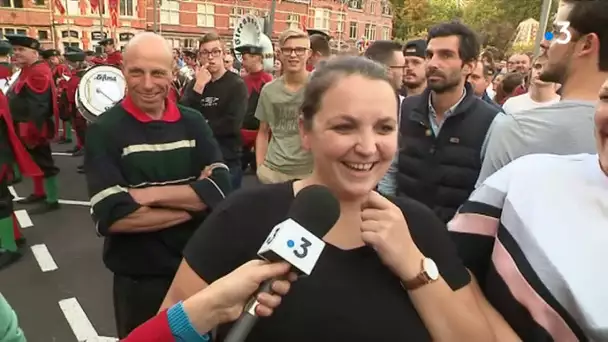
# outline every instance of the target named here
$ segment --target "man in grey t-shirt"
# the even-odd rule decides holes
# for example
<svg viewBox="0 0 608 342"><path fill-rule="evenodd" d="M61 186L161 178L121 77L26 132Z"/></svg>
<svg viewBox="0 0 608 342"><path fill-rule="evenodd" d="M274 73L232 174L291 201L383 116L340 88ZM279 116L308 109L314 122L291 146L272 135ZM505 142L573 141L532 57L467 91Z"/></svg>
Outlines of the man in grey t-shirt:
<svg viewBox="0 0 608 342"><path fill-rule="evenodd" d="M596 153L596 146L593 136L594 128L593 115L598 92L608 76L608 53L606 49L600 50L600 41L607 39L608 31L605 27L605 22L596 22L582 21L585 27L576 27L581 24L580 18L571 18L571 13L578 15L579 13L571 10L578 4L570 0L562 0L555 18L556 37L551 41L544 40L541 45L544 54L539 59L544 63L539 77L542 81L562 84L562 101L552 105L512 114L498 115L492 125L486 147L486 153L477 183L478 186L488 177L513 160L524 155L536 153L568 154L583 153Z"/></svg>

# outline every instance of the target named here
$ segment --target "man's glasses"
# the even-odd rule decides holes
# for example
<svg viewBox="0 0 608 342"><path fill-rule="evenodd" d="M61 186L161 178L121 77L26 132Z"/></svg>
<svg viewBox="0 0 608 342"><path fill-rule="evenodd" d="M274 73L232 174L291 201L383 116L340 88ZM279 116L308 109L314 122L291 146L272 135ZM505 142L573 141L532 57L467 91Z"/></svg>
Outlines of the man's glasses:
<svg viewBox="0 0 608 342"><path fill-rule="evenodd" d="M222 50L218 49L214 49L216 50L207 51L209 50L201 50L198 54L202 57L210 57L208 56L214 57L218 57L222 54Z"/></svg>
<svg viewBox="0 0 608 342"><path fill-rule="evenodd" d="M298 47L294 48L281 48L281 53L285 56L291 56L294 52L296 55L297 56L302 56L310 49L302 47L301 47Z"/></svg>

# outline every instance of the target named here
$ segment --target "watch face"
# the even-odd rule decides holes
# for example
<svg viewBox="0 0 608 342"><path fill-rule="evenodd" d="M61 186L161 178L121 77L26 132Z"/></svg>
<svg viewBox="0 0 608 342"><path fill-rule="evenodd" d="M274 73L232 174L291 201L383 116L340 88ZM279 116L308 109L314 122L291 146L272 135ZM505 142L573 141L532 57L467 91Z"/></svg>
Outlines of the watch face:
<svg viewBox="0 0 608 342"><path fill-rule="evenodd" d="M431 280L434 281L438 279L439 277L439 272L437 266L433 260L429 258L425 258L423 262L423 268L426 273Z"/></svg>

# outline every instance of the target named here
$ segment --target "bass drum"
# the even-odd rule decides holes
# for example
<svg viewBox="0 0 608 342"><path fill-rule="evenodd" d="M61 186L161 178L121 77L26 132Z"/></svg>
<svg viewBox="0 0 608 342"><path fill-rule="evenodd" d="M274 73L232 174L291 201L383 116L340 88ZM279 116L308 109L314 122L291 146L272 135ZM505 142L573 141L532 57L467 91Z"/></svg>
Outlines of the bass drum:
<svg viewBox="0 0 608 342"><path fill-rule="evenodd" d="M77 88L75 98L76 107L84 118L90 122L94 122L105 112L123 99L126 92L126 82L123 74L119 68L108 65L98 65L90 68L83 74Z"/></svg>

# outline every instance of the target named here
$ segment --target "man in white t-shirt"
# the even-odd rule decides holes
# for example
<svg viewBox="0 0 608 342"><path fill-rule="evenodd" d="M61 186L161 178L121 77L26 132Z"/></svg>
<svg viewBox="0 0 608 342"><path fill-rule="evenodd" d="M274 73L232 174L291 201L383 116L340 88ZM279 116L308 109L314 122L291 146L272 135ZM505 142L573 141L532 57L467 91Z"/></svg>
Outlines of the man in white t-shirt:
<svg viewBox="0 0 608 342"><path fill-rule="evenodd" d="M560 101L560 97L556 92L559 86L555 83L542 81L538 78L542 70L542 64L540 58L535 61L531 70L530 81L528 92L508 99L503 105L503 111L507 114L511 114L519 112L553 104Z"/></svg>

